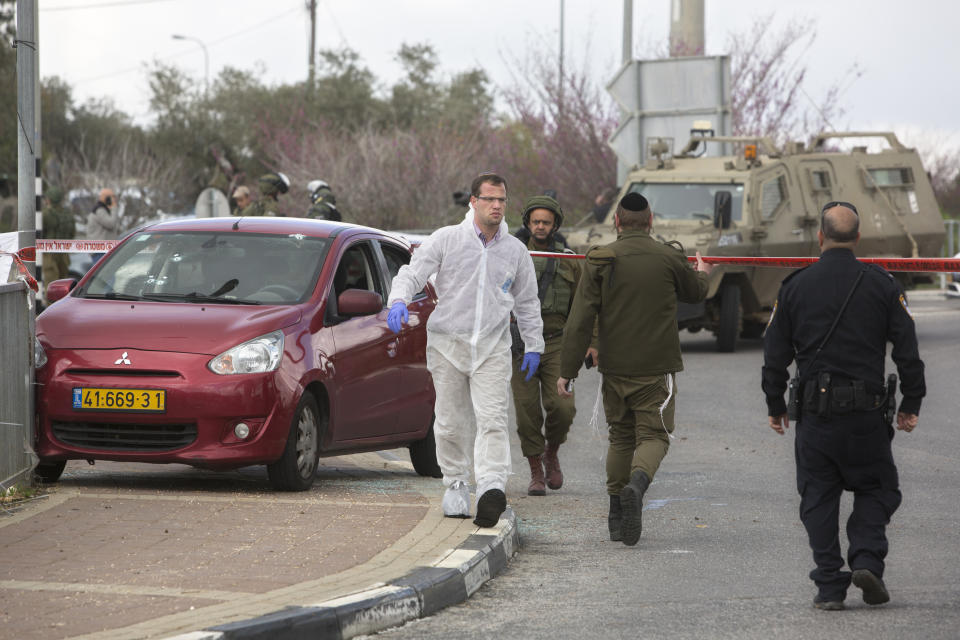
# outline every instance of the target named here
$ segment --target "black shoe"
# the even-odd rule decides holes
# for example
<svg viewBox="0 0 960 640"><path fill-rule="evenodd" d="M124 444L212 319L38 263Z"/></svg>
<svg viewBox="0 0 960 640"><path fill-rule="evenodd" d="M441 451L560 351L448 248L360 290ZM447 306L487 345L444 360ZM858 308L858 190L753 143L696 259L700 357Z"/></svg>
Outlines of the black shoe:
<svg viewBox="0 0 960 640"><path fill-rule="evenodd" d="M610 539L612 541L622 541L621 527L622 523L622 511L619 495L609 495L610 501L608 519L608 524Z"/></svg>
<svg viewBox="0 0 960 640"><path fill-rule="evenodd" d="M816 596L813 602L813 607L817 609L829 611L837 611L844 610L845 606L843 601L823 598Z"/></svg>
<svg viewBox="0 0 960 640"><path fill-rule="evenodd" d="M645 472L638 470L632 473L630 481L620 492L620 501L622 512L621 534L623 543L629 546L637 545L642 532L642 498L651 481Z"/></svg>
<svg viewBox="0 0 960 640"><path fill-rule="evenodd" d="M498 489L490 489L482 494L477 503L477 515L473 522L476 525L480 527L493 527L499 522L500 516L504 513L506 506L506 498L504 492Z"/></svg>
<svg viewBox="0 0 960 640"><path fill-rule="evenodd" d="M877 605L887 603L890 599L889 594L882 580L868 569L859 569L853 571L852 578L852 583L863 591L863 601L869 605Z"/></svg>

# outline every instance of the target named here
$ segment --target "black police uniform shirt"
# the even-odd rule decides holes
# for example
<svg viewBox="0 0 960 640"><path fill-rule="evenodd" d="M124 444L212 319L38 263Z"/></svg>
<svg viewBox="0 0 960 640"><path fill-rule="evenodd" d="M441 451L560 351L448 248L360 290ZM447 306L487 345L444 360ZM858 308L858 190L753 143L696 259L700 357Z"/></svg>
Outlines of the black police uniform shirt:
<svg viewBox="0 0 960 640"><path fill-rule="evenodd" d="M817 262L788 276L783 282L764 336L764 360L762 382L770 417L787 413L784 398L789 375L788 366L795 359L798 365L802 384L815 380L820 372L828 372L834 380L864 380L868 394L884 394L884 368L887 341L893 344L891 356L897 366L903 398L899 410L911 414L919 414L921 400L925 393L924 366L919 356L915 326L901 287L889 273L880 267L859 262L850 249L836 248L825 251ZM833 334L811 366L814 354L828 332L861 270L864 274Z"/></svg>

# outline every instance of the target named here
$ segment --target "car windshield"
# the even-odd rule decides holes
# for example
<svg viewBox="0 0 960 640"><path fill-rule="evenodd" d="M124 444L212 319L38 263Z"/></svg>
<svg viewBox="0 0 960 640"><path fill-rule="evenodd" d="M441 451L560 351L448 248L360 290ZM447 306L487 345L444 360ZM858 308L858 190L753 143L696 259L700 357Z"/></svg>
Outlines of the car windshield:
<svg viewBox="0 0 960 640"><path fill-rule="evenodd" d="M744 188L743 184L671 183L633 183L628 191L641 193L648 201L656 217L669 220L700 220L709 221L713 220L715 194L721 191L728 191L731 196L731 220L735 222L742 220L743 198Z"/></svg>
<svg viewBox="0 0 960 640"><path fill-rule="evenodd" d="M109 255L76 295L87 298L235 304L293 304L307 299L313 291L330 243L329 239L309 237L300 234L276 235L235 232L154 232L148 230L135 235Z"/></svg>

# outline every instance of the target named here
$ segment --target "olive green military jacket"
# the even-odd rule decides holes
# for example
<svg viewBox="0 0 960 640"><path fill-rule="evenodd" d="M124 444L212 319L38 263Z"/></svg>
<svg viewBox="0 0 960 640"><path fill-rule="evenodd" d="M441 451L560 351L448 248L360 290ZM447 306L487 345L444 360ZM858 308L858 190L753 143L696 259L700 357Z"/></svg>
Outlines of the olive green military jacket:
<svg viewBox="0 0 960 640"><path fill-rule="evenodd" d="M577 286L582 274L582 266L579 260L567 258L557 258L557 265L554 277L547 289L541 304L541 314L544 326L543 331L545 337L563 331ZM533 257L533 261L537 280L539 284L549 258L543 257ZM553 243L547 251L559 253L563 253L564 248ZM533 251L541 251L531 238L528 242L528 250Z"/></svg>
<svg viewBox="0 0 960 640"><path fill-rule="evenodd" d="M67 239L74 238L76 234L75 220L72 212L65 208L52 205L43 209L42 217L43 223L43 237L49 239Z"/></svg>
<svg viewBox="0 0 960 640"><path fill-rule="evenodd" d="M675 372L683 370L677 324L677 301L695 303L704 299L707 291L706 274L695 271L689 264L684 253L671 246L658 242L645 231L625 230L609 245L592 247L587 253L582 277L565 328L561 368L561 377L575 378L591 338L595 319L599 319L600 373L627 376L648 376Z"/></svg>

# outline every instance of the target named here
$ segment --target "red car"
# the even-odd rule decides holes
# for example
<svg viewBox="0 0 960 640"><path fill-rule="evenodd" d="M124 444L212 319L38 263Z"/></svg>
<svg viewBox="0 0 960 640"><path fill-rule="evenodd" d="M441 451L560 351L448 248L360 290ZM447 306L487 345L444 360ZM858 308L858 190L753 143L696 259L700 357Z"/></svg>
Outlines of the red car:
<svg viewBox="0 0 960 640"><path fill-rule="evenodd" d="M47 295L52 304L37 319L37 475L50 482L60 477L67 459L179 463L218 470L265 463L272 486L286 491L310 488L319 457L408 446L414 467L420 475L439 477L432 428L434 389L425 361L426 321L436 304L436 293L430 285L409 305L411 323L397 336L386 325L390 280L410 258L410 244L393 234L354 225L293 218L249 217L169 221L149 226L129 235L78 282L64 279L50 284Z"/></svg>

